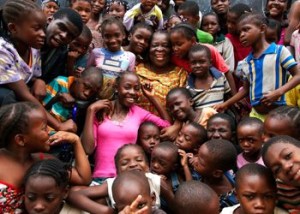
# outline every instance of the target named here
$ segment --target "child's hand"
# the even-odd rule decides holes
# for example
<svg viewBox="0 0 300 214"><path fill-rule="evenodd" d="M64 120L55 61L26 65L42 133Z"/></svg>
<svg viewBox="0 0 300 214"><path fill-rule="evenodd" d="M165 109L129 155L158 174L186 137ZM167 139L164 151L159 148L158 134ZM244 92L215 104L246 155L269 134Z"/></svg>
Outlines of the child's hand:
<svg viewBox="0 0 300 214"><path fill-rule="evenodd" d="M121 214L144 214L148 213L149 206L145 206L141 208L138 207L141 205L143 198L140 194L131 204L130 206L126 206L123 210L118 213Z"/></svg>
<svg viewBox="0 0 300 214"><path fill-rule="evenodd" d="M187 154L184 150L180 149L178 149L178 153L181 158L181 166L183 167L188 166L188 158Z"/></svg>
<svg viewBox="0 0 300 214"><path fill-rule="evenodd" d="M49 141L50 141L50 145L56 145L62 142L66 143L65 142L73 144L80 142L80 138L75 134L70 132L60 131L54 134L55 135L50 136Z"/></svg>
<svg viewBox="0 0 300 214"><path fill-rule="evenodd" d="M279 90L273 90L275 91L271 91L265 94L264 95L261 100L260 100L262 104L268 106L272 105L272 103L278 100L282 95Z"/></svg>
<svg viewBox="0 0 300 214"><path fill-rule="evenodd" d="M73 96L72 96L68 93L59 93L58 95L58 99L63 105L64 106L68 108L73 106L75 102L75 100Z"/></svg>
<svg viewBox="0 0 300 214"><path fill-rule="evenodd" d="M99 100L90 105L90 107L89 107L92 111L97 112L100 110L104 109L108 110L108 114L112 109L112 104L110 100L106 99L102 100Z"/></svg>
<svg viewBox="0 0 300 214"><path fill-rule="evenodd" d="M172 124L174 125L165 128L161 130L161 133L160 138L164 140L176 141L175 140L181 128L181 124Z"/></svg>
<svg viewBox="0 0 300 214"><path fill-rule="evenodd" d="M142 84L142 90L143 94L147 97L152 97L154 96L154 92L153 87L151 83L146 83Z"/></svg>
<svg viewBox="0 0 300 214"><path fill-rule="evenodd" d="M71 60L75 60L80 57L81 54L77 51L69 51L68 54L68 59Z"/></svg>
<svg viewBox="0 0 300 214"><path fill-rule="evenodd" d="M223 111L227 110L228 106L227 108L227 104L226 106L225 103L220 103L222 104L217 104L214 106L213 107L216 111L221 112L225 112Z"/></svg>
<svg viewBox="0 0 300 214"><path fill-rule="evenodd" d="M194 154L192 153L187 153L186 156L187 154L189 164L192 165L194 160Z"/></svg>
<svg viewBox="0 0 300 214"><path fill-rule="evenodd" d="M75 69L77 70L74 71L74 75L77 77L81 77L81 73L83 72L84 68L83 67L79 67Z"/></svg>
<svg viewBox="0 0 300 214"><path fill-rule="evenodd" d="M71 119L68 120L60 124L58 128L58 131L67 131L76 133L77 129L77 126L75 122Z"/></svg>

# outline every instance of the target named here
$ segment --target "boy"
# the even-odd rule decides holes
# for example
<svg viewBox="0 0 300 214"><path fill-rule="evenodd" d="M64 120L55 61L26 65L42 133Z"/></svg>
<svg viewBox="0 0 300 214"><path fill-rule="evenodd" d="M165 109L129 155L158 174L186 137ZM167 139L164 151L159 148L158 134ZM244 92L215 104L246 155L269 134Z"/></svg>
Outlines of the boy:
<svg viewBox="0 0 300 214"><path fill-rule="evenodd" d="M72 112L73 107L72 107L76 100L89 101L98 91L102 85L102 73L100 69L95 67L90 67L82 72L82 74L79 78L71 76L69 77L60 76L56 78L47 85L47 94L43 102L46 109L50 109L50 113L59 121L63 122L73 117Z"/></svg>
<svg viewBox="0 0 300 214"><path fill-rule="evenodd" d="M199 14L200 9L197 3L193 1L186 1L179 6L178 11L178 15L186 20L187 24L188 23L196 29L196 33L198 42L203 43L207 43L212 44L213 42L213 36L210 34L206 32L199 29L198 28L198 23L201 22Z"/></svg>
<svg viewBox="0 0 300 214"><path fill-rule="evenodd" d="M163 27L163 15L161 9L157 6L158 0L141 0L141 1L126 12L123 19L123 23L127 31L130 32L130 31L134 24L138 23L139 22L145 22L151 26L155 29L162 29Z"/></svg>
<svg viewBox="0 0 300 214"><path fill-rule="evenodd" d="M227 13L229 9L230 4L230 0L211 0L211 7L213 11L214 12L216 13L218 17L219 23L221 29L220 30L222 34L226 35L227 33L227 28L226 24L227 18Z"/></svg>

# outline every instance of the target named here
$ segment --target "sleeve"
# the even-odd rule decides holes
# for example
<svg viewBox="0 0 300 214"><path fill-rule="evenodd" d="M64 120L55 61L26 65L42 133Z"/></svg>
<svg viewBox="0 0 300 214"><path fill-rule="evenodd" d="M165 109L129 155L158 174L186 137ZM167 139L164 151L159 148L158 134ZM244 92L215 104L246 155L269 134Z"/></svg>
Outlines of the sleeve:
<svg viewBox="0 0 300 214"><path fill-rule="evenodd" d="M96 61L95 63L96 59L96 49L93 49L89 56L89 57L87 61L86 67L96 66Z"/></svg>
<svg viewBox="0 0 300 214"><path fill-rule="evenodd" d="M164 20L163 19L163 15L161 10L156 4L155 8L156 6L156 12L158 19L158 23L159 21L158 25L158 29L163 29L164 25L163 27Z"/></svg>
<svg viewBox="0 0 300 214"><path fill-rule="evenodd" d="M138 6L141 4L139 4L137 5L136 5L132 8L126 12L123 18L123 24L125 27L127 31L131 31L130 30L132 27L134 23L134 19L136 15L137 16L140 12L140 6Z"/></svg>
<svg viewBox="0 0 300 214"><path fill-rule="evenodd" d="M233 72L234 70L235 64L234 53L233 46L229 39L227 38L225 38L225 41L223 51L223 56L225 60L226 63L229 67L230 72Z"/></svg>
<svg viewBox="0 0 300 214"><path fill-rule="evenodd" d="M136 56L132 53L130 53L129 60L129 65L128 70L132 72L136 71L135 70L135 68Z"/></svg>
<svg viewBox="0 0 300 214"><path fill-rule="evenodd" d="M170 124L167 120L163 120L163 119L155 115L144 109L137 106L135 106L133 107L136 114L138 114L141 119L141 123L147 121L153 122L153 123L162 128L164 128L170 126Z"/></svg>
<svg viewBox="0 0 300 214"><path fill-rule="evenodd" d="M60 86L59 85L56 77L55 79L50 82L50 83L46 85L46 96L43 101L43 104L44 106L48 104L52 98L54 98L59 91Z"/></svg>
<svg viewBox="0 0 300 214"><path fill-rule="evenodd" d="M223 58L214 46L206 44L202 44L206 46L210 49L211 55L212 65L220 71L220 72L225 73L229 71L229 67L228 66Z"/></svg>
<svg viewBox="0 0 300 214"><path fill-rule="evenodd" d="M297 65L297 64L294 58L286 47L282 46L279 46L279 49L281 49L280 54L280 59L281 65L284 69L288 70L293 67Z"/></svg>
<svg viewBox="0 0 300 214"><path fill-rule="evenodd" d="M22 77L18 72L19 69L17 65L17 59L18 57L12 48L2 45L0 49L0 85L5 84L17 82L23 79L22 78Z"/></svg>

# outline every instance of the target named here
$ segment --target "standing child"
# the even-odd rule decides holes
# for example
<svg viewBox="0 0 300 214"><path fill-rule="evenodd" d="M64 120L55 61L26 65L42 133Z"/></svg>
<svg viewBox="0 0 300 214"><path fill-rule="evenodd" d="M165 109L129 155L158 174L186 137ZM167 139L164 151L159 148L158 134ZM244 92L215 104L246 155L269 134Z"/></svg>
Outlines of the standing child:
<svg viewBox="0 0 300 214"><path fill-rule="evenodd" d="M234 194L234 187L235 183L234 178L230 171L234 167L236 163L237 154L235 149L231 142L226 140L216 139L208 141L202 145L199 149L196 161L193 162L194 169L200 174L202 178L201 181L209 186L218 194L219 198L220 206L220 211L225 207L234 205L238 203Z"/></svg>
<svg viewBox="0 0 300 214"><path fill-rule="evenodd" d="M92 30L99 30L97 29L100 23L102 22L103 12L105 8L106 2L106 0L91 0L91 3L92 9L90 18L87 24L88 27Z"/></svg>
<svg viewBox="0 0 300 214"><path fill-rule="evenodd" d="M90 165L84 151L79 137L74 134L66 132L58 132L49 138L47 127L47 122L45 112L38 104L27 102L21 102L5 106L0 108L0 120L1 124L0 129L0 159L1 163L0 168L0 180L1 186L0 213L13 213L22 210L24 192L22 186L24 177L27 169L31 167L34 162L47 158L43 153L48 152L51 146L58 145L62 143L69 143L73 145L75 157L75 164L70 175L70 183L80 185L88 185L91 181Z"/></svg>
<svg viewBox="0 0 300 214"><path fill-rule="evenodd" d="M231 90L226 78L221 72L211 66L211 58L209 49L203 45L197 44L192 47L189 52L189 60L192 71L188 78L187 87L191 93L193 98L195 109L199 108L212 107L217 104L222 103L230 96L230 92Z"/></svg>
<svg viewBox="0 0 300 214"><path fill-rule="evenodd" d="M216 13L218 17L220 28L221 33L225 35L227 34L227 28L226 24L227 20L227 15L229 8L230 4L230 0L211 0L211 6L212 10Z"/></svg>
<svg viewBox="0 0 300 214"><path fill-rule="evenodd" d="M213 45L218 51L222 56L229 67L229 71L233 73L235 65L234 59L234 55L233 46L229 39L222 34L220 30L220 21L215 13L208 13L203 16L201 28L205 31L209 33L213 36Z"/></svg>
<svg viewBox="0 0 300 214"><path fill-rule="evenodd" d="M43 11L46 16L48 22L52 22L51 21L53 17L53 14L59 10L60 6L59 2L57 1L59 0L42 0L41 5L41 7Z"/></svg>
<svg viewBox="0 0 300 214"><path fill-rule="evenodd" d="M243 167L237 172L236 177L236 182L235 191L240 204L230 207L224 208L221 213L222 214L247 213L253 213L276 214L287 214L288 212L279 208L275 207L277 200L277 192L276 183L271 171L265 167L258 164L251 163Z"/></svg>
<svg viewBox="0 0 300 214"><path fill-rule="evenodd" d="M131 29L136 23L141 22L145 22L153 27L153 29L157 30L158 29L163 29L163 17L161 9L157 6L157 1L159 0L140 0L140 3L137 4L125 13L123 20L123 23L127 31L130 31Z"/></svg>
<svg viewBox="0 0 300 214"><path fill-rule="evenodd" d="M106 6L106 12L107 14L121 19L122 21L123 19L125 14L128 9L129 9L128 2L124 0L112 0L108 2Z"/></svg>
<svg viewBox="0 0 300 214"><path fill-rule="evenodd" d="M218 110L225 109L245 97L249 94L252 109L250 116L259 118L259 119L264 120L267 113L271 110L279 106L286 105L284 94L288 91L296 86L300 83L300 73L296 62L287 49L283 46L277 45L274 43L270 44L265 40L266 18L260 14L250 13L242 17L239 22L240 37L241 43L245 46L252 47L252 51L246 59L247 63L243 70L244 82L244 87L236 95L225 102L214 107ZM287 75L287 70L293 77L288 83L286 79Z"/></svg>
<svg viewBox="0 0 300 214"><path fill-rule="evenodd" d="M240 168L245 165L251 163L255 163L259 164L264 165L261 155L261 151L263 143L263 137L264 133L263 126L263 122L256 118L247 117L249 118L245 118L238 124L237 131L237 138L240 146L242 150L242 153L238 155L237 160L237 167Z"/></svg>
<svg viewBox="0 0 300 214"><path fill-rule="evenodd" d="M91 15L92 8L91 1L89 0L72 0L71 8L76 11L78 12L81 17L84 24L87 24L90 19Z"/></svg>
<svg viewBox="0 0 300 214"><path fill-rule="evenodd" d="M114 92L113 89L115 79L119 76L121 72L128 71L134 71L135 61L135 55L130 52L121 50L122 41L124 40L125 36L125 31L121 21L117 18L113 17L109 17L102 22L101 27L101 31L105 48L98 48L94 49L90 55L87 66L95 66L102 69L104 78L102 90L100 96L103 99L111 99Z"/></svg>

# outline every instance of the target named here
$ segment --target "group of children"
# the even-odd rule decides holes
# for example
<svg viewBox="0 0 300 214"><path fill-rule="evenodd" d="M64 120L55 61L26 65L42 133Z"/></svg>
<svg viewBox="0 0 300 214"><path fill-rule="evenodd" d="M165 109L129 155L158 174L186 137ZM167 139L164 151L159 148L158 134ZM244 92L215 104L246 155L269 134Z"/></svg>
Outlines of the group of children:
<svg viewBox="0 0 300 214"><path fill-rule="evenodd" d="M287 15L292 4L291 0L267 0L264 14L253 11L248 5L240 3L231 5L229 0L211 0L212 12L202 15L198 3L190 0L142 0L131 8L125 0L70 0L70 8L60 8L59 0L43 0L40 6L31 0L7 0L1 9L0 22L0 213L114 213L129 214L152 213L265 213L299 213L300 173L299 159L300 137L300 96L298 88L300 84L299 55L299 30L294 25L294 34L290 33Z"/></svg>

